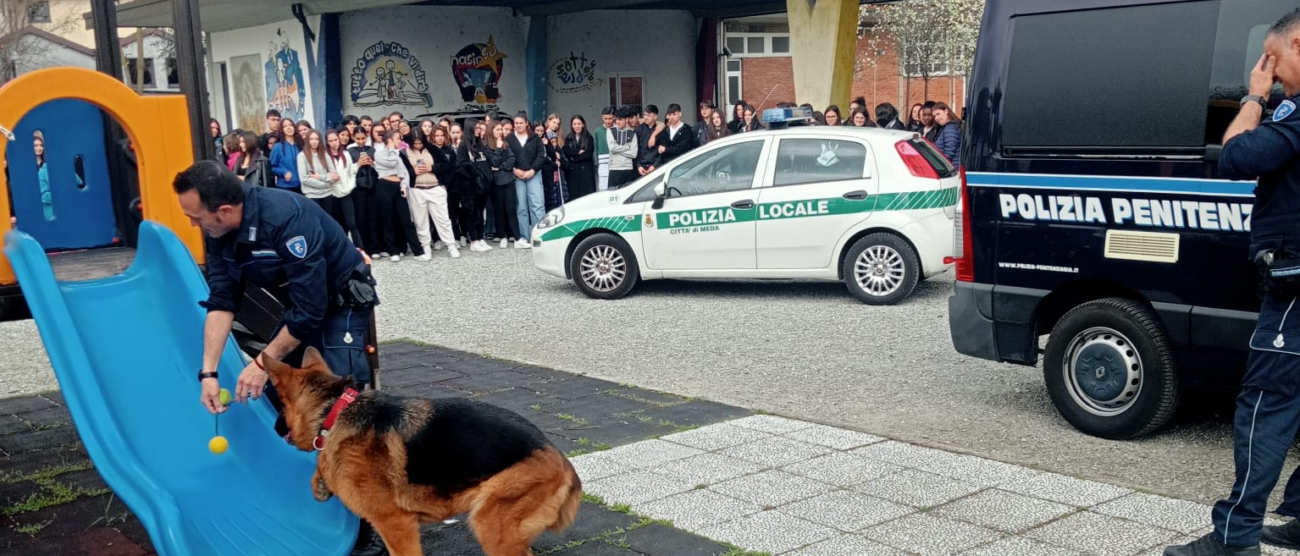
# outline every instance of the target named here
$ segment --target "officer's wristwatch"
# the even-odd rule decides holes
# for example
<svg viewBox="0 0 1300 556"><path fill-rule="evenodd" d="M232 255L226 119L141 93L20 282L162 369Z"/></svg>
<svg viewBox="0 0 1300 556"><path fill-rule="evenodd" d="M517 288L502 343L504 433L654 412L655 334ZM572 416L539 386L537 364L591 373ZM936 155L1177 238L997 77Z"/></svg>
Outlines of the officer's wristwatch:
<svg viewBox="0 0 1300 556"><path fill-rule="evenodd" d="M1267 102L1262 96L1256 95L1245 95L1240 101L1240 105L1244 106L1245 105L1250 102L1256 102L1260 104L1261 108L1267 108Z"/></svg>

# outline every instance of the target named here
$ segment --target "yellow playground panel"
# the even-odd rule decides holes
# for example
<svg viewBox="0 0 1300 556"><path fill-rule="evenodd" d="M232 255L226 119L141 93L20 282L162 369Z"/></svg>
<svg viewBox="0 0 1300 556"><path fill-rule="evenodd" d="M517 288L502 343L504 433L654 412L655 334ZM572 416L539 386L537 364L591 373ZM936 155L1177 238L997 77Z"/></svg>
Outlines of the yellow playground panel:
<svg viewBox="0 0 1300 556"><path fill-rule="evenodd" d="M23 75L0 87L0 126L11 128L28 112L50 100L75 99L91 103L113 117L126 132L134 148L138 163L141 205L143 218L166 226L179 236L197 262L204 263L201 230L192 226L180 208L172 189L173 177L194 162L186 100L182 95L139 95L120 81L100 72L79 68L49 68ZM0 215L10 215L7 175L0 172ZM15 275L7 258L0 256L0 285L16 284ZM8 217L0 218L0 238L13 227ZM9 139L0 133L0 158L8 147Z"/></svg>

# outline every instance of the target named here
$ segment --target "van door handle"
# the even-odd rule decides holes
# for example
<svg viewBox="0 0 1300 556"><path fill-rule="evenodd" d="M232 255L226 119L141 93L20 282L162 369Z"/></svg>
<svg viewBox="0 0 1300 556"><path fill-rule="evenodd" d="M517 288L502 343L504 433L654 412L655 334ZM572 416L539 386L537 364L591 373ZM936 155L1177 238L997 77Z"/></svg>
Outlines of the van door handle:
<svg viewBox="0 0 1300 556"><path fill-rule="evenodd" d="M868 192L863 190L856 190L844 194L842 197L846 199L853 200L864 200L868 198Z"/></svg>
<svg viewBox="0 0 1300 556"><path fill-rule="evenodd" d="M743 200L734 202L730 206L733 208L741 210L746 210L751 209L755 206L753 200Z"/></svg>

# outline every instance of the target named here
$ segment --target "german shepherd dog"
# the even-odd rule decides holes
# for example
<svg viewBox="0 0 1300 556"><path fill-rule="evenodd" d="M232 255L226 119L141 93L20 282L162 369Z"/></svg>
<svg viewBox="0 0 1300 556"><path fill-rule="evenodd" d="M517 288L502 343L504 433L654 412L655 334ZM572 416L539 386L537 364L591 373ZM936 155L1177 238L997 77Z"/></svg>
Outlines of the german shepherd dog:
<svg viewBox="0 0 1300 556"><path fill-rule="evenodd" d="M532 556L531 542L545 530L561 532L573 524L582 499L581 482L572 464L553 446L539 429L515 412L472 400L403 398L372 390L361 392L337 414L327 436L319 437L328 415L349 390L353 379L333 376L317 350L307 348L300 369L275 361L266 361L265 368L282 401L291 444L306 452L321 446L311 487L317 500L325 501L335 494L346 507L374 526L393 556L421 556L420 523L438 522L463 513L487 556Z"/></svg>

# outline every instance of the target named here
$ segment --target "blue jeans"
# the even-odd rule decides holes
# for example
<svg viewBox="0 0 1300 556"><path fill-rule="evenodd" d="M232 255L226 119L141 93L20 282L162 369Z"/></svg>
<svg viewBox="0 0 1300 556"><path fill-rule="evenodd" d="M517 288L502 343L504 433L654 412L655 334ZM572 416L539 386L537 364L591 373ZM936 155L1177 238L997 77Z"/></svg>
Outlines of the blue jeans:
<svg viewBox="0 0 1300 556"><path fill-rule="evenodd" d="M519 232L525 241L531 241L531 228L545 216L544 192L541 172L539 172L534 174L532 178L525 180L516 179L515 183L517 204L516 213L519 226Z"/></svg>

